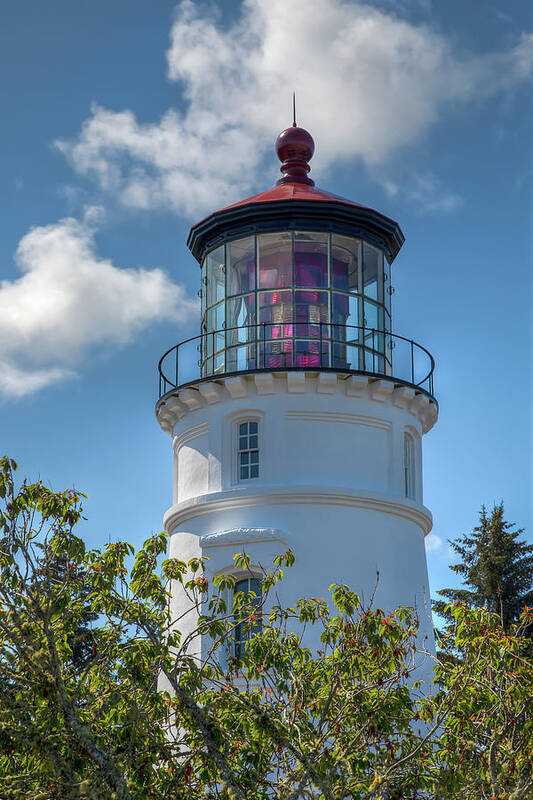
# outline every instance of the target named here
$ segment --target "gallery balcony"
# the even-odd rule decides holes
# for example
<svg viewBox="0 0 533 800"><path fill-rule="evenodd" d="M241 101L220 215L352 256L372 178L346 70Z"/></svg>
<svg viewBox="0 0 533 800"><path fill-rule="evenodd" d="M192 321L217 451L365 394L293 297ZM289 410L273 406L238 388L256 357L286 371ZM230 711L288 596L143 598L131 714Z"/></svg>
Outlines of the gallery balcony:
<svg viewBox="0 0 533 800"><path fill-rule="evenodd" d="M299 371L308 372L331 372L364 375L377 379L386 378L424 393L434 400L434 358L426 348L410 339L375 328L319 322L304 322L292 321L275 324L271 322L224 328L206 332L178 343L165 352L158 363L159 383L159 399L176 390L204 381L246 373Z"/></svg>

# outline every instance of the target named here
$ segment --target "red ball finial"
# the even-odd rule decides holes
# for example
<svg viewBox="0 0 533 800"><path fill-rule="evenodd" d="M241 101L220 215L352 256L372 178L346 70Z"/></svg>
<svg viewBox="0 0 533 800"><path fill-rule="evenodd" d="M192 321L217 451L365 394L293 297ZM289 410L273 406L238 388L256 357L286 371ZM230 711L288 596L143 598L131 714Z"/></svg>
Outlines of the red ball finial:
<svg viewBox="0 0 533 800"><path fill-rule="evenodd" d="M314 142L312 136L304 129L297 126L295 119L293 125L280 133L275 144L277 154L282 163L280 169L282 176L275 185L281 185L287 183L303 183L314 186L314 181L306 175L310 170L309 161L312 157L314 152Z"/></svg>

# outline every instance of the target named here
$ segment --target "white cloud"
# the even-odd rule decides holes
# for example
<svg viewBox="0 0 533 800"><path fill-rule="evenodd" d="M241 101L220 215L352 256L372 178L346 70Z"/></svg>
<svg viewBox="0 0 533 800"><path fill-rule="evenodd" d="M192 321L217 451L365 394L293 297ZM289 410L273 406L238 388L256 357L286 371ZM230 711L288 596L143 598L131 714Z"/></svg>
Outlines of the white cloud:
<svg viewBox="0 0 533 800"><path fill-rule="evenodd" d="M161 269L121 269L96 255L94 248L95 225L102 214L100 210L92 208L87 211L82 222L69 217L51 225L32 228L20 241L16 253L16 261L22 275L14 281L0 281L0 395L18 397L32 393L71 376L89 348L105 343L124 345L138 332L153 322L167 319L182 320L196 309L196 302L188 298L183 288L173 283Z"/></svg>
<svg viewBox="0 0 533 800"><path fill-rule="evenodd" d="M530 76L533 68L533 35L524 35L513 49L480 55L458 52L453 42L424 24L414 24L364 3L334 0L244 0L239 18L229 27L219 24L215 14L188 0L178 5L167 56L169 79L182 83L185 111L168 110L158 123L142 124L130 110L116 112L95 105L77 140L57 143L79 173L94 176L102 189L117 194L123 204L139 208L169 207L192 217L243 196L257 179L266 152L272 148L273 135L288 124L291 91L296 90L300 122L310 129L319 144L315 162L315 175L331 163L359 157L370 167L384 163L397 148L415 143L448 108L464 107L512 87ZM263 175L259 185L269 185L271 178Z"/></svg>
<svg viewBox="0 0 533 800"><path fill-rule="evenodd" d="M457 193L447 190L439 179L431 173L416 175L401 184L388 180L382 180L382 186L386 194L390 197L402 197L416 205L420 213L437 212L452 212L464 206L464 198Z"/></svg>
<svg viewBox="0 0 533 800"><path fill-rule="evenodd" d="M443 546L443 540L437 535L433 533L429 533L425 538L425 545L426 553L433 553L442 550Z"/></svg>

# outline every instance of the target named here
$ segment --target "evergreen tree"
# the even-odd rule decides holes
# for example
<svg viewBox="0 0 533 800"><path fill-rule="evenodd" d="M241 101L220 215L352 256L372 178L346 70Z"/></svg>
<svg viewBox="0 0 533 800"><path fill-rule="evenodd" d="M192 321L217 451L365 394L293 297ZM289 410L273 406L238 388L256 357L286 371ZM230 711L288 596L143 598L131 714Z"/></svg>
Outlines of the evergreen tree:
<svg viewBox="0 0 533 800"><path fill-rule="evenodd" d="M457 564L451 565L451 569L463 578L464 589L445 588L437 593L446 600L435 601L434 609L450 622L452 616L445 609L449 602L462 602L473 608L483 608L500 616L505 629L519 618L522 607L533 605L533 546L519 538L525 529L516 529L515 524L504 520L504 506L502 501L488 514L484 505L480 510L479 524L470 535L465 535L449 543L461 559Z"/></svg>

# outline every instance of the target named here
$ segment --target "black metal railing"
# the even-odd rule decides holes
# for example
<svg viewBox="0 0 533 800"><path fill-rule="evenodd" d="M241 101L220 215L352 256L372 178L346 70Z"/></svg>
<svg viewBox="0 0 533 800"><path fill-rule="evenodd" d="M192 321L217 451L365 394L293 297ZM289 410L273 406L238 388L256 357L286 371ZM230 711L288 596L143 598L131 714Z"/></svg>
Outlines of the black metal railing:
<svg viewBox="0 0 533 800"><path fill-rule="evenodd" d="M422 390L434 397L433 377L435 362L428 350L410 339L375 328L319 322L315 323L284 322L279 324L269 323L230 327L203 333L175 345L162 356L158 364L160 397L173 389L204 379L241 372L303 370L327 370L390 377L399 382Z"/></svg>

